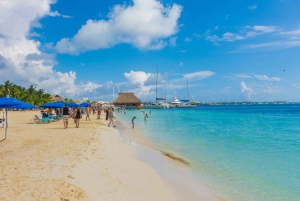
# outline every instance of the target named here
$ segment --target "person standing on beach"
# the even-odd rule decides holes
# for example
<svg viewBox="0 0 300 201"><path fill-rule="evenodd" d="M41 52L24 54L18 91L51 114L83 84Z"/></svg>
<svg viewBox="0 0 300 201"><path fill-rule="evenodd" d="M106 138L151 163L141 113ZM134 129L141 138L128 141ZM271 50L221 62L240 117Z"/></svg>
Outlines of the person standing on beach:
<svg viewBox="0 0 300 201"><path fill-rule="evenodd" d="M66 104L64 108L63 109L63 118L64 128L65 130L68 126L68 120L70 117L68 105Z"/></svg>
<svg viewBox="0 0 300 201"><path fill-rule="evenodd" d="M109 111L108 108L105 108L106 118L107 121L108 119L108 115Z"/></svg>
<svg viewBox="0 0 300 201"><path fill-rule="evenodd" d="M101 113L102 108L100 104L98 104L97 109L97 119L100 119Z"/></svg>
<svg viewBox="0 0 300 201"><path fill-rule="evenodd" d="M132 119L132 127L134 130L134 120L136 119L135 115Z"/></svg>
<svg viewBox="0 0 300 201"><path fill-rule="evenodd" d="M90 116L89 118L90 113L90 109L91 111L90 107L87 107L86 110L86 116L87 114L86 118L86 122L88 118L90 122Z"/></svg>
<svg viewBox="0 0 300 201"><path fill-rule="evenodd" d="M115 127L116 127L114 123L113 116L113 109L111 108L109 108L108 112L108 116L109 120L108 127L110 127L110 123L112 123L114 128Z"/></svg>
<svg viewBox="0 0 300 201"><path fill-rule="evenodd" d="M75 111L75 116L74 120L75 118L76 128L79 128L79 121L81 117L82 119L82 112L79 106L78 105Z"/></svg>

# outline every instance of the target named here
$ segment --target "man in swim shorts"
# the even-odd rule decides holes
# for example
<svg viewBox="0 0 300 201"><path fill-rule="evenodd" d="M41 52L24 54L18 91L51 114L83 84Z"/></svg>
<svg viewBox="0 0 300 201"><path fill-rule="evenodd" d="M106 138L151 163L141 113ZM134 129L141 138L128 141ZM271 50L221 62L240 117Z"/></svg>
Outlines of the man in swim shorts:
<svg viewBox="0 0 300 201"><path fill-rule="evenodd" d="M63 109L63 118L64 128L65 130L68 126L68 120L70 116L69 111L69 110L67 103Z"/></svg>
<svg viewBox="0 0 300 201"><path fill-rule="evenodd" d="M100 119L102 107L102 105L98 104L97 109L97 119Z"/></svg>

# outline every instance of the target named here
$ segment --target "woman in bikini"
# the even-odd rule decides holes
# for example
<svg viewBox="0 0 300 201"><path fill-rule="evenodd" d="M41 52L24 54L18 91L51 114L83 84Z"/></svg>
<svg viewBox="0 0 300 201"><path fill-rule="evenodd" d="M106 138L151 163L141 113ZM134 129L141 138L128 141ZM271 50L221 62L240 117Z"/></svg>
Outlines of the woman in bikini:
<svg viewBox="0 0 300 201"><path fill-rule="evenodd" d="M112 108L109 108L108 112L108 116L109 120L108 127L110 127L110 123L112 123L114 128L115 127L116 127L114 123L113 116L113 112Z"/></svg>

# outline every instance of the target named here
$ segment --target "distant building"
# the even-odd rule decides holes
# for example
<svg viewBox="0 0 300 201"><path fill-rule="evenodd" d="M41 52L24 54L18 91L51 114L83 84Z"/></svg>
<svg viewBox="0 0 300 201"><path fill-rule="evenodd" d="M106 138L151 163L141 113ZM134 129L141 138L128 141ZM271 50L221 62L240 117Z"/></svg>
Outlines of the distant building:
<svg viewBox="0 0 300 201"><path fill-rule="evenodd" d="M115 106L141 106L142 102L142 101L137 98L134 94L133 92L128 92L124 93L119 93L119 95L114 102L113 102Z"/></svg>
<svg viewBox="0 0 300 201"><path fill-rule="evenodd" d="M52 95L51 97L51 101L54 102L60 101L64 101L64 99L59 95Z"/></svg>

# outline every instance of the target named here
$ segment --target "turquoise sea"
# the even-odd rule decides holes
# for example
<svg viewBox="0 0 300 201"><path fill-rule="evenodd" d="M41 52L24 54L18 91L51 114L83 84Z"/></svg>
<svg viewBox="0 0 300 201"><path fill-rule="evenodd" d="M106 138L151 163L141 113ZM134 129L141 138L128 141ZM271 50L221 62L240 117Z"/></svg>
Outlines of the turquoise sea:
<svg viewBox="0 0 300 201"><path fill-rule="evenodd" d="M170 109L152 110L151 114L147 111L149 117L145 122L141 110L127 110L126 116L122 113L117 114L130 125L132 116L138 117L135 121L136 125L142 129L142 134L157 144L158 149L176 152L191 162L192 169L197 173L198 177L216 193L227 200L236 201L246 200L269 201L300 201L300 105L226 105L224 106L200 106L188 109Z"/></svg>

